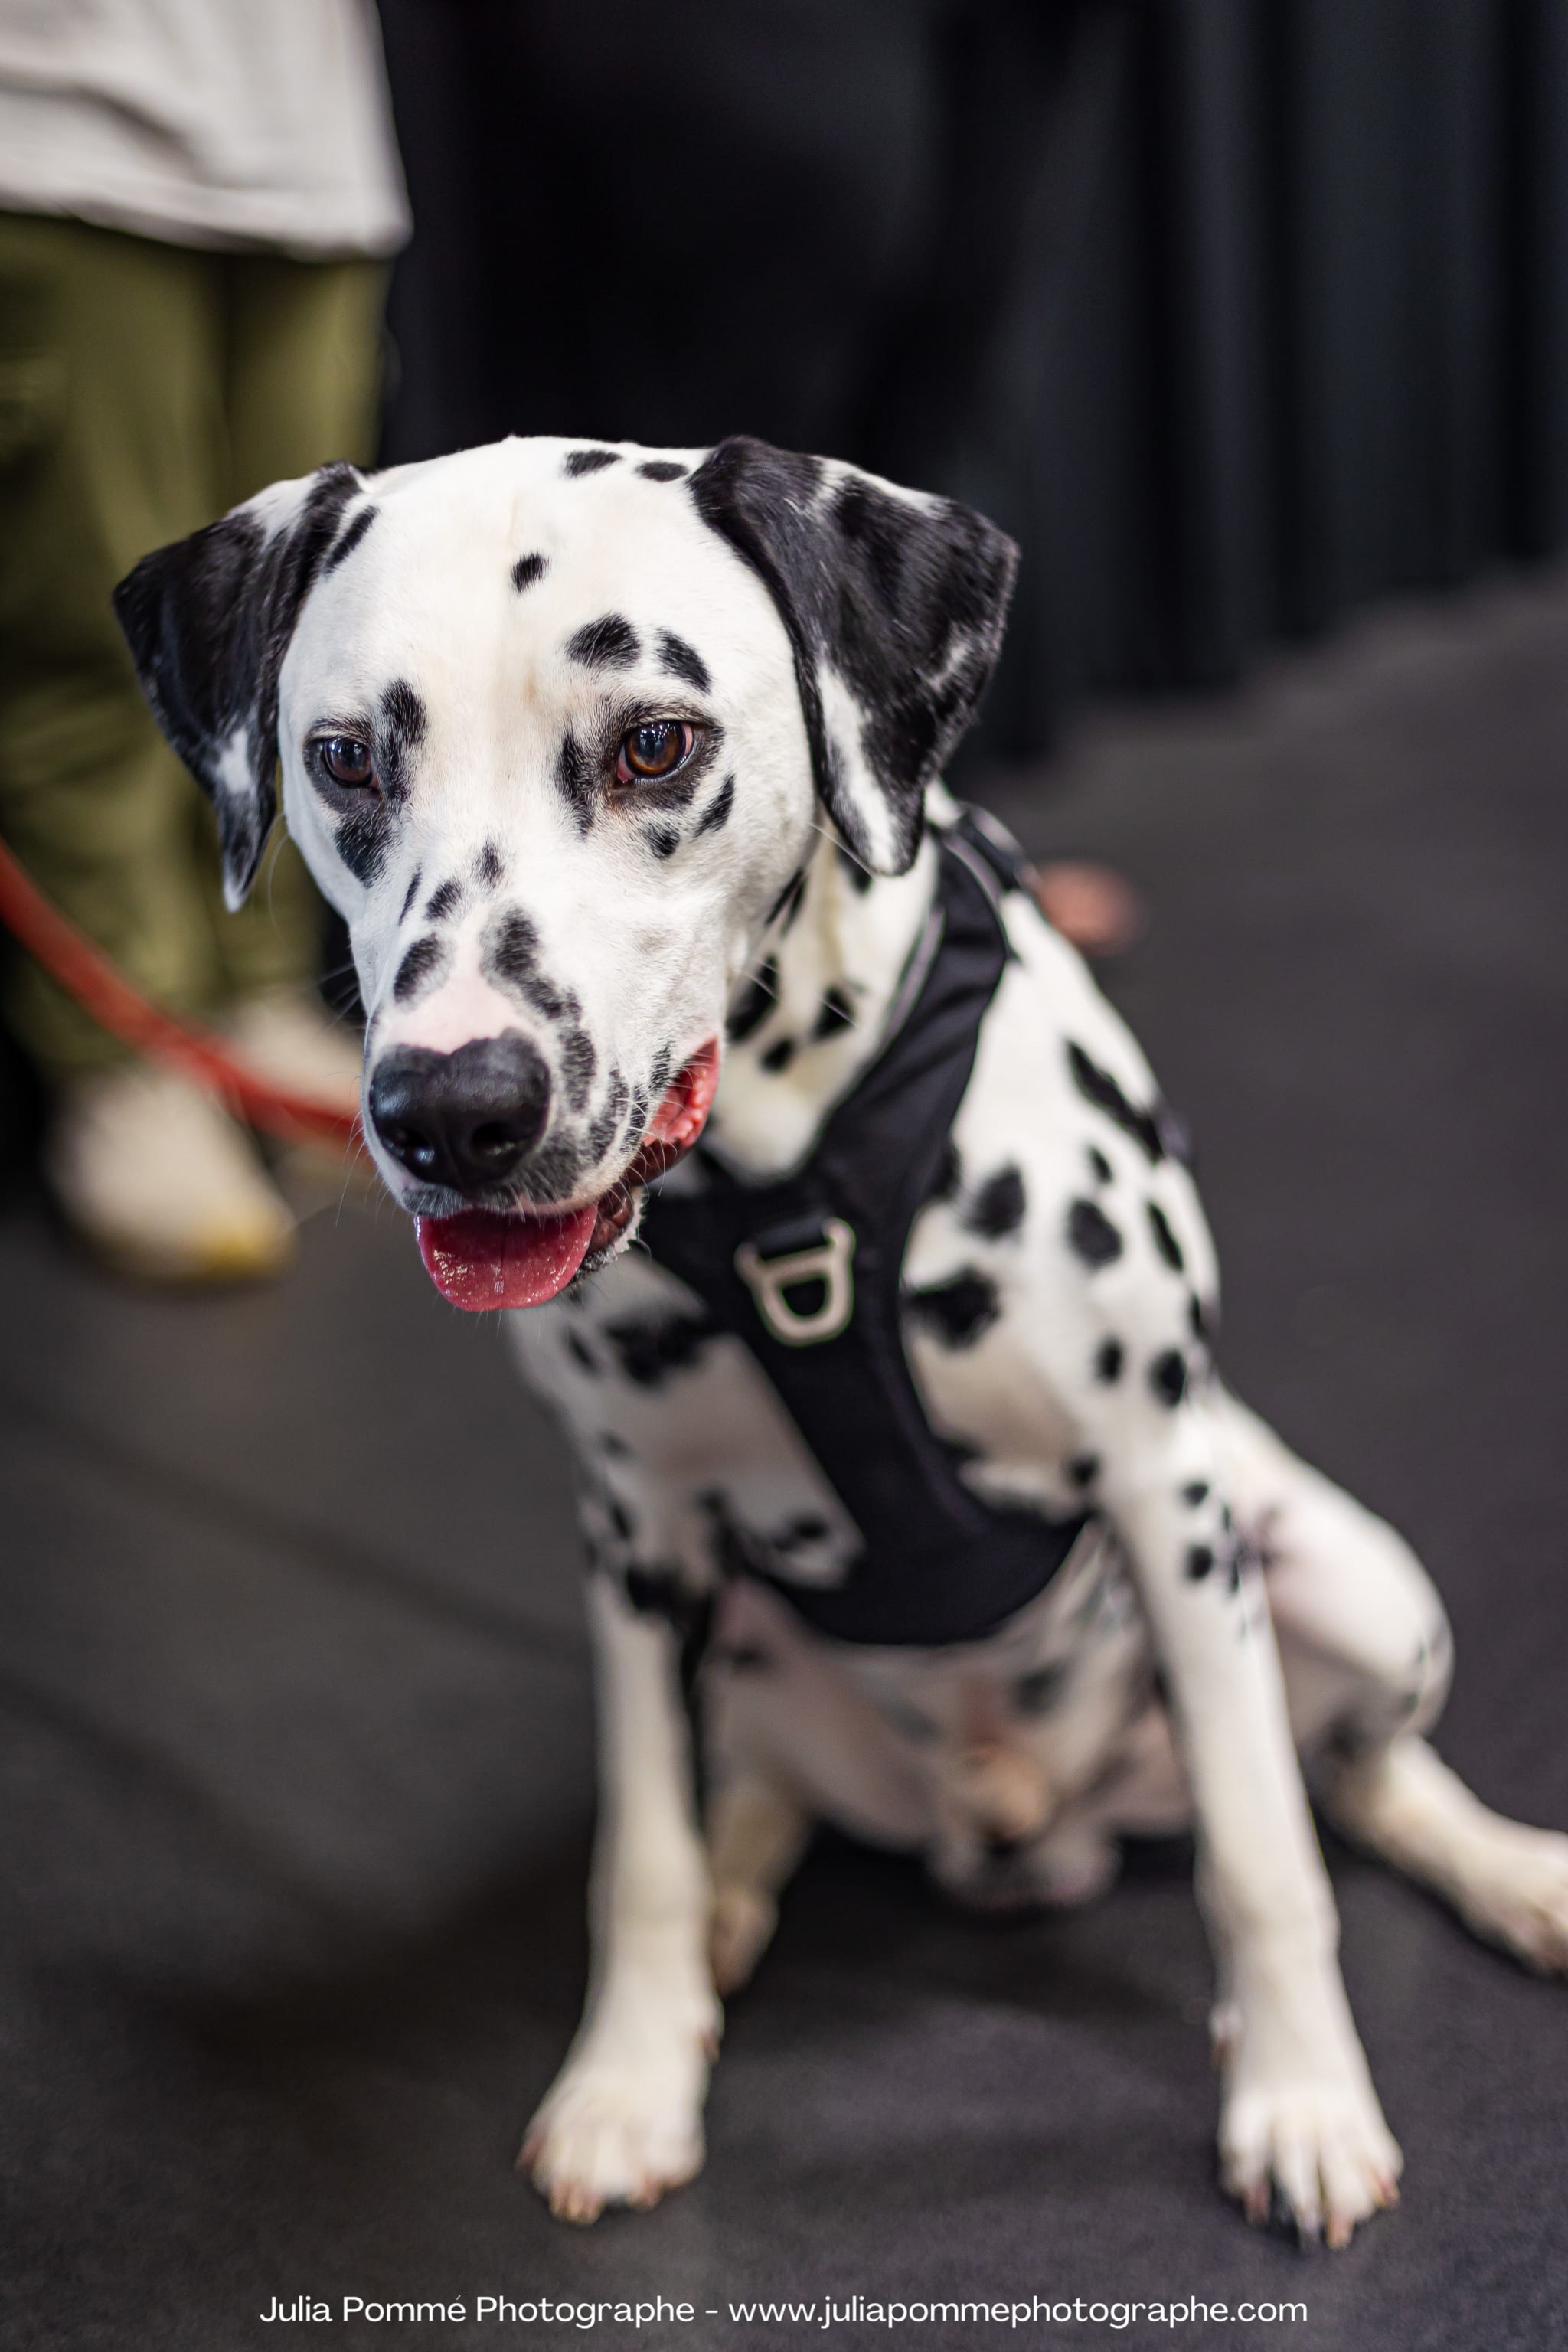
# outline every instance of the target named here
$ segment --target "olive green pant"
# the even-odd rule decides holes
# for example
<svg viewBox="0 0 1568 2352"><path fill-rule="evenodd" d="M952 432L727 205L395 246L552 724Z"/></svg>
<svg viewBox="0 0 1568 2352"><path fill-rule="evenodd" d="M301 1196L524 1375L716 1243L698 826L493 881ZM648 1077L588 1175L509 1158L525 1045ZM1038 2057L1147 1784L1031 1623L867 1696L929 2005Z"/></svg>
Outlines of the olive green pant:
<svg viewBox="0 0 1568 2352"><path fill-rule="evenodd" d="M0 833L53 902L83 927L142 991L175 1011L211 1015L239 996L300 981L315 968L321 908L295 850L279 843L239 915L222 909L211 814L150 719L110 608L110 592L141 555L200 526L264 486L337 457L367 458L374 431L384 268L371 260L307 263L266 254L198 251L68 220L0 212ZM5 1013L16 1036L57 1084L117 1058L120 1051L31 961L12 948L5 954Z"/></svg>

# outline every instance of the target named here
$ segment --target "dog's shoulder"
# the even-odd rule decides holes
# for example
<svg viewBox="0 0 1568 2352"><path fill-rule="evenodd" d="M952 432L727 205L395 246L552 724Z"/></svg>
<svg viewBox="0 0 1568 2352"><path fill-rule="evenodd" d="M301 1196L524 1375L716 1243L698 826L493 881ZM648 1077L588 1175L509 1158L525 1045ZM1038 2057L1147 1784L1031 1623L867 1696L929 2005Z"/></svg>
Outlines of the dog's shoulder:
<svg viewBox="0 0 1568 2352"><path fill-rule="evenodd" d="M904 1334L915 1377L934 1422L973 1451L967 1476L982 1493L1059 1508L1093 1498L1095 1462L1084 1436L1124 1383L1184 1383L1213 1332L1217 1281L1214 1249L1192 1175L1185 1129L1163 1097L1144 1054L1072 948L1047 923L1025 891L1008 891L1001 906L1012 954L980 1025L972 1076L954 1120L938 1185L912 1226L903 1269Z"/></svg>

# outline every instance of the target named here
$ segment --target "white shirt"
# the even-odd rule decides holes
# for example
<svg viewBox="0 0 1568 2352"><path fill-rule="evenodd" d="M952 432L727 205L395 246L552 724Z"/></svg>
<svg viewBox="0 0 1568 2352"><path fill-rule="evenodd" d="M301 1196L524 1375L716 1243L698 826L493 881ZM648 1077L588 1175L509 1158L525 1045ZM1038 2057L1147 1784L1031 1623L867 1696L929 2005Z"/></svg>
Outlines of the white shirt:
<svg viewBox="0 0 1568 2352"><path fill-rule="evenodd" d="M379 30L371 0L0 0L0 208L67 215L180 245L278 248L301 257L390 254L407 240L410 216L391 121Z"/></svg>

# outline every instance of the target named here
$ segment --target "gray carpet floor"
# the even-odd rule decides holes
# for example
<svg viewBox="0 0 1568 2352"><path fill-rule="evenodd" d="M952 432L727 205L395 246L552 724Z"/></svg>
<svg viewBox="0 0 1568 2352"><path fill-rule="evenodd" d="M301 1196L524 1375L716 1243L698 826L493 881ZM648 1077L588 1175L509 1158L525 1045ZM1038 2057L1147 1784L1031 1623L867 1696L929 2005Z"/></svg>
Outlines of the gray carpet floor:
<svg viewBox="0 0 1568 2352"><path fill-rule="evenodd" d="M579 2233L552 2223L510 2168L521 2124L571 2034L582 1983L591 1725L575 1539L558 1444L514 1385L496 1329L443 1307L389 1209L316 1215L296 1275L266 1293L177 1302L116 1286L79 1261L25 1200L0 1218L0 2148L5 2174L0 2337L5 2347L229 2352L267 2345L688 2344L1293 2343L1328 2352L1539 2352L1568 2342L1568 1995L1474 1945L1432 1902L1336 1847L1347 1976L1387 2108L1408 2155L1405 2206L1335 2258L1247 2232L1214 2189L1205 1952L1180 1849L1142 1851L1110 1900L1083 1916L985 1930L946 1910L912 1866L825 1844L805 1865L756 1985L733 2006L710 2108L708 2173L658 2211ZM1273 669L1237 699L1085 725L1049 780L998 779L994 797L1035 850L1111 856L1147 894L1152 927L1108 980L1194 1125L1226 1277L1226 1370L1292 1441L1404 1527L1450 1601L1461 1663L1441 1744L1492 1802L1568 1826L1568 1442L1561 1354L1568 1315L1568 585L1549 581L1379 623ZM1296 2326L821 2327L729 2318L741 2299L862 2297L1303 2300ZM651 2328L345 2323L340 2300L477 2297L688 2300L694 2323ZM332 2324L289 2333L259 2315L301 2296L331 2302Z"/></svg>

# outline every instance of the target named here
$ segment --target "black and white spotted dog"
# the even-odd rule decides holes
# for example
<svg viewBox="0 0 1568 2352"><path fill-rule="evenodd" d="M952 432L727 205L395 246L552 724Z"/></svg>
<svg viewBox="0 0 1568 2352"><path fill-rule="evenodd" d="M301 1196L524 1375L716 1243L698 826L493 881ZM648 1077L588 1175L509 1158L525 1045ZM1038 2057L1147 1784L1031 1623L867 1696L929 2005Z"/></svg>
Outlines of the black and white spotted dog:
<svg viewBox="0 0 1568 2352"><path fill-rule="evenodd" d="M366 1008L366 1133L389 1190L418 1217L426 1265L459 1305L508 1307L527 1374L571 1431L592 1554L603 1782L587 2014L523 2151L556 2211L580 2221L689 2179L702 2162L702 2103L725 1993L752 1969L814 1821L925 1853L943 1887L981 1906L1081 1902L1109 1885L1121 1836L1196 1824L1199 1892L1217 1959L1222 2179L1255 2219L1272 2205L1335 2244L1394 2193L1401 2160L1372 2086L1337 1969L1335 1914L1303 1792L1301 1760L1348 1833L1445 1895L1477 1931L1543 1969L1568 1966L1568 1840L1489 1813L1425 1744L1450 1673L1442 1606L1401 1538L1287 1451L1213 1372L1214 1258L1194 1189L1139 1050L939 774L995 657L1014 551L981 517L834 465L740 440L689 453L535 439L363 477L345 467L277 487L132 572L116 603L155 713L216 804L231 903L245 896L273 817L278 759L289 828L350 929ZM833 1139L862 1212L739 1245L706 1293L659 1244L660 1221L697 1249L749 1196L798 1200ZM708 1820L698 1826L683 1682L704 1633ZM878 1370L843 1376L863 1300L885 1323ZM886 1072L927 1106L904 1146ZM839 1384L810 1444L813 1360ZM952 1528L962 1562L944 1588L931 1543ZM847 1620L864 1575L879 1605Z"/></svg>

